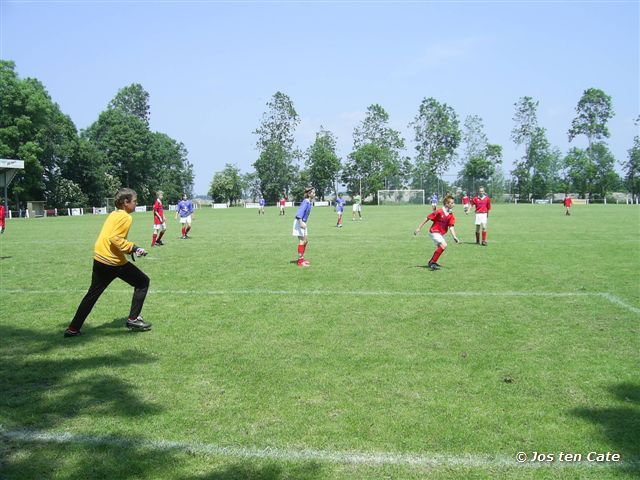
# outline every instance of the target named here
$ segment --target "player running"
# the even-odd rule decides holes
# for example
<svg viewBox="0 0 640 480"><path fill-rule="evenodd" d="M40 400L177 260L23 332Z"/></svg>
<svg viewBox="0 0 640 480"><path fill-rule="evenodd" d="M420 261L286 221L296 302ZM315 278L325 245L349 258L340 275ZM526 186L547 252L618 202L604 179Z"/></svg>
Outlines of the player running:
<svg viewBox="0 0 640 480"><path fill-rule="evenodd" d="M487 238L487 226L488 216L491 206L490 198L485 193L485 189L481 186L479 189L479 194L472 199L472 205L474 205L476 214L475 221L476 229L475 233L476 237L476 244L480 244L480 232L482 229L482 245L487 246L486 236Z"/></svg>
<svg viewBox="0 0 640 480"><path fill-rule="evenodd" d="M342 226L342 217L344 209L344 206L346 202L342 197L342 193L339 193L335 201L336 205L335 206L335 210L337 214L338 217L336 227L341 228Z"/></svg>
<svg viewBox="0 0 640 480"><path fill-rule="evenodd" d="M298 248L298 255L297 266L307 267L311 265L304 257L305 250L308 243L308 234L307 221L311 211L312 206L312 202L315 197L315 189L312 187L307 187L304 192L304 198L296 214L293 225L293 236L297 236L299 241Z"/></svg>
<svg viewBox="0 0 640 480"><path fill-rule="evenodd" d="M433 223L429 231L430 236L437 248L428 263L428 267L432 270L439 270L441 267L437 262L440 256L448 246L444 238L444 236L450 228L455 243L459 243L460 241L455 232L455 217L453 213L454 199L452 195L446 195L443 201L443 208L437 210L428 215L425 219L414 232L414 235L418 235L426 223L431 220Z"/></svg>
<svg viewBox="0 0 640 480"><path fill-rule="evenodd" d="M182 193L182 198L177 205L175 218L180 217L180 222L182 226L182 234L181 239L189 239L192 238L188 236L188 232L191 230L192 226L193 204L192 201L188 200L186 193Z"/></svg>

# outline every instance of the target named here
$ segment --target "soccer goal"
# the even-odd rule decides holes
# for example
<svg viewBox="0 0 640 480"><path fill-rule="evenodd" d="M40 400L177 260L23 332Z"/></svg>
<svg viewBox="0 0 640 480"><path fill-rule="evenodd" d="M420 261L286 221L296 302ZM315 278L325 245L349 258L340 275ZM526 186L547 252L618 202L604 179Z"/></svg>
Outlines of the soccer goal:
<svg viewBox="0 0 640 480"><path fill-rule="evenodd" d="M425 195L424 190L410 190L378 190L378 205L393 205L410 204L423 205L425 202Z"/></svg>

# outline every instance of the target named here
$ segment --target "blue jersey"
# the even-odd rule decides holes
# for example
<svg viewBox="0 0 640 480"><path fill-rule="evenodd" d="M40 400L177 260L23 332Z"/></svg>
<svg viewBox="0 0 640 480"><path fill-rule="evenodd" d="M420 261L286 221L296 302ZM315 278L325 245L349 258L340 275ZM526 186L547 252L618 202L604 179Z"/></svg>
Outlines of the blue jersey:
<svg viewBox="0 0 640 480"><path fill-rule="evenodd" d="M182 200L178 202L177 209L178 213L181 218L185 218L192 214L193 212L193 205L191 201L189 200Z"/></svg>
<svg viewBox="0 0 640 480"><path fill-rule="evenodd" d="M296 214L296 219L300 219L304 221L306 224L306 222L308 218L312 207L311 202L306 197L302 202Z"/></svg>
<svg viewBox="0 0 640 480"><path fill-rule="evenodd" d="M339 212L343 212L346 201L342 198L339 197L335 200L336 204L336 211Z"/></svg>
<svg viewBox="0 0 640 480"><path fill-rule="evenodd" d="M264 199L260 199L259 201L259 205L262 207L265 206L266 203Z"/></svg>
<svg viewBox="0 0 640 480"><path fill-rule="evenodd" d="M438 197L437 195L433 195L431 198L431 203L433 204L437 204L438 202Z"/></svg>

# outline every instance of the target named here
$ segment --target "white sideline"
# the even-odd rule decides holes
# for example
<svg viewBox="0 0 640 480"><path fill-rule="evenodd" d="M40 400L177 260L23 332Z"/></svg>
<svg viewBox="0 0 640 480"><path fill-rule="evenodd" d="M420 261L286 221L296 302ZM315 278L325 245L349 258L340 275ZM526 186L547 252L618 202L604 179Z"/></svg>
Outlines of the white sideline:
<svg viewBox="0 0 640 480"><path fill-rule="evenodd" d="M278 290L256 289L221 290L199 290L195 289L177 290L159 290L151 289L148 294L182 294L220 296L227 295L289 295L312 296L385 296L408 297L434 296L485 297L546 297L550 298L581 297L600 297L626 310L636 314L640 314L640 308L631 305L613 294L606 292L529 292L515 291L493 292L461 291L446 292L398 291L386 291L380 290L376 291L316 290ZM26 294L47 295L75 293L85 293L86 289L46 290L14 289L0 289L0 293L15 294ZM125 293L130 294L132 290L122 290L114 289L108 291L114 293Z"/></svg>
<svg viewBox="0 0 640 480"><path fill-rule="evenodd" d="M305 449L294 449L271 447L260 448L254 447L228 447L210 444L128 438L122 438L111 436L95 436L76 434L65 432L43 432L24 430L10 431L0 427L0 436L10 440L39 443L52 443L147 448L162 451L176 451L196 454L240 458L287 461L316 461L373 466L382 465L390 465L428 467L494 468L499 467L528 468L539 468L544 466L539 462L517 463L515 452L513 456L501 455L474 454L454 455L437 453L421 454L382 452L335 451L327 450ZM629 461L613 462L608 463L580 462L558 463L545 466L578 467L637 467L640 463L634 459Z"/></svg>

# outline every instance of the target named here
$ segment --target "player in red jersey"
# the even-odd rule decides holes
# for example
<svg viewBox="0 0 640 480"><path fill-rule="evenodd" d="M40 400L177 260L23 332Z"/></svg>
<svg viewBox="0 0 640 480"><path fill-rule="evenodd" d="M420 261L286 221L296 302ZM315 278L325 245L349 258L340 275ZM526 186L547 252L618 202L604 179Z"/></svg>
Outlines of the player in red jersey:
<svg viewBox="0 0 640 480"><path fill-rule="evenodd" d="M2 199L0 196L0 234L4 233L5 227L5 219L6 213L4 204L2 203Z"/></svg>
<svg viewBox="0 0 640 480"><path fill-rule="evenodd" d="M487 246L486 238L487 234L487 223L489 211L491 210L491 205L490 198L485 193L485 189L481 186L479 189L478 195L472 199L471 204L474 205L476 216L475 221L476 229L475 233L476 237L476 244L480 244L480 232L482 229L482 245Z"/></svg>
<svg viewBox="0 0 640 480"><path fill-rule="evenodd" d="M462 201L463 206L465 215L468 215L468 213L470 209L470 200L466 192L463 192Z"/></svg>
<svg viewBox="0 0 640 480"><path fill-rule="evenodd" d="M152 241L151 247L158 245L163 246L162 238L166 230L166 223L165 219L163 206L162 202L163 196L163 192L158 190L157 194L157 198L153 206L153 217L154 223Z"/></svg>
<svg viewBox="0 0 640 480"><path fill-rule="evenodd" d="M563 204L565 208L565 215L569 216L571 215L570 211L572 204L572 199L570 196L566 196L563 202Z"/></svg>
<svg viewBox="0 0 640 480"><path fill-rule="evenodd" d="M437 270L441 268L437 261L447 246L444 236L450 228L455 243L459 243L460 241L455 232L455 217L453 213L454 199L450 194L444 197L443 208L436 210L427 216L414 232L414 235L418 235L425 224L430 220L433 222L429 232L432 239L437 248L428 263L428 267L432 270Z"/></svg>

